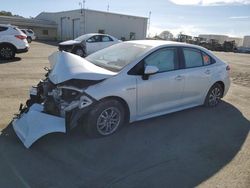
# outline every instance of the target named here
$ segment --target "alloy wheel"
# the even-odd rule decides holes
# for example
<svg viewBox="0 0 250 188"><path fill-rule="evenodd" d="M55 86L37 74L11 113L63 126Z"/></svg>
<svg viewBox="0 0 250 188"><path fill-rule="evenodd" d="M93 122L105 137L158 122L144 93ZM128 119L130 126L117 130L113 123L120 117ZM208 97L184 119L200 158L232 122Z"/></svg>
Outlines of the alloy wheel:
<svg viewBox="0 0 250 188"><path fill-rule="evenodd" d="M4 47L2 48L1 48L0 52L0 56L7 59L11 58L13 55L13 50L9 47Z"/></svg>
<svg viewBox="0 0 250 188"><path fill-rule="evenodd" d="M121 113L118 108L112 107L105 109L99 116L97 120L97 128L98 132L102 135L107 135L111 134L116 131L120 123L121 117Z"/></svg>
<svg viewBox="0 0 250 188"><path fill-rule="evenodd" d="M212 106L216 106L219 102L221 98L222 92L221 94L221 89L217 87L216 87L210 92L209 96L209 100L208 101L211 107Z"/></svg>
<svg viewBox="0 0 250 188"><path fill-rule="evenodd" d="M75 53L77 55L81 57L83 56L83 50L81 49L77 49Z"/></svg>

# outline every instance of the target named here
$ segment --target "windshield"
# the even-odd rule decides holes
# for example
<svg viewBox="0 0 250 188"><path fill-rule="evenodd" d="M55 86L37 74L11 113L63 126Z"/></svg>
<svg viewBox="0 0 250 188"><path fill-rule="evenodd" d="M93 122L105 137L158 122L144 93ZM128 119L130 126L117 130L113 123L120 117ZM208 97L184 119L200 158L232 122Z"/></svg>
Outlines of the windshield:
<svg viewBox="0 0 250 188"><path fill-rule="evenodd" d="M135 60L142 55L152 47L150 46L133 43L120 43L104 49L96 52L86 57L86 61L87 60L96 65L114 72L118 72L127 65Z"/></svg>
<svg viewBox="0 0 250 188"><path fill-rule="evenodd" d="M85 34L87 35L83 35L78 37L73 40L77 41L82 41L87 39L91 36L89 35Z"/></svg>

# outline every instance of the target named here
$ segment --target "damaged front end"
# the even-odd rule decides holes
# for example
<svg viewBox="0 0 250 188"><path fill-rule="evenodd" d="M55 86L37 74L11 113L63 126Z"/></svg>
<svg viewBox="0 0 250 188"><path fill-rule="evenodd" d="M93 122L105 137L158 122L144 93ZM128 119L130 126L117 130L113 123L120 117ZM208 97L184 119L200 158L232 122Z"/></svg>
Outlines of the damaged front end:
<svg viewBox="0 0 250 188"><path fill-rule="evenodd" d="M87 67L89 62L81 62L84 60L78 59L80 57L64 52L57 52L49 58L52 69L45 68L49 72L45 75L45 79L40 81L37 86L30 88L30 98L26 103L25 107L20 106L20 113L13 120L12 125L17 135L26 147L28 148L37 140L48 133L57 132L65 133L71 129L77 126L78 122L90 109L93 104L97 101L85 92L85 89L90 86L98 83L104 80L104 77L96 77L95 71L92 76L88 68ZM84 73L84 69L87 69L89 77L83 74L84 79L80 79L80 74ZM77 74L73 71L75 70L79 73ZM80 68L82 72L78 72Z"/></svg>

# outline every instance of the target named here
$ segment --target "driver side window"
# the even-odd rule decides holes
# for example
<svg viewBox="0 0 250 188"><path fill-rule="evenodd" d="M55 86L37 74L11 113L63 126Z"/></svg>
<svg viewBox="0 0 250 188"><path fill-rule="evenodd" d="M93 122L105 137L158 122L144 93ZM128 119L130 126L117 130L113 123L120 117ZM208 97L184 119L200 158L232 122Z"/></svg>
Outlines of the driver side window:
<svg viewBox="0 0 250 188"><path fill-rule="evenodd" d="M150 65L152 66L156 66L159 70L159 72L164 72L173 70L177 69L178 65L177 56L177 50L173 48L164 48L166 49L161 49L151 54L147 57L146 57L144 61L145 65L144 66Z"/></svg>

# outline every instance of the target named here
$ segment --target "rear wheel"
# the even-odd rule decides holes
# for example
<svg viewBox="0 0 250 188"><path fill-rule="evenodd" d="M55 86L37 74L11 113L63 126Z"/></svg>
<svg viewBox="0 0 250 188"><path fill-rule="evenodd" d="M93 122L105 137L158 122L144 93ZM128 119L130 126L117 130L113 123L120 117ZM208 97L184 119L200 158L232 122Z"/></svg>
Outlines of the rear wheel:
<svg viewBox="0 0 250 188"><path fill-rule="evenodd" d="M14 47L13 47L10 45L4 45L0 46L0 57L4 59L11 59L15 57L15 51Z"/></svg>
<svg viewBox="0 0 250 188"><path fill-rule="evenodd" d="M28 44L29 43L33 42L32 41L32 38L31 37L27 37Z"/></svg>
<svg viewBox="0 0 250 188"><path fill-rule="evenodd" d="M88 136L92 137L96 137L107 136L112 134L122 127L125 121L125 110L123 106L120 102L116 100L110 99L111 100L106 100L102 101L92 110L88 116L88 121L86 129Z"/></svg>
<svg viewBox="0 0 250 188"><path fill-rule="evenodd" d="M214 107L218 105L221 100L221 99L223 95L223 90L220 84L217 83L213 85L210 89L206 97L205 102L205 104L204 102L205 106L210 107Z"/></svg>

